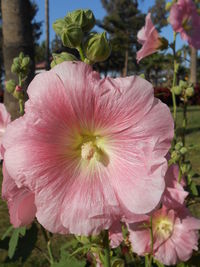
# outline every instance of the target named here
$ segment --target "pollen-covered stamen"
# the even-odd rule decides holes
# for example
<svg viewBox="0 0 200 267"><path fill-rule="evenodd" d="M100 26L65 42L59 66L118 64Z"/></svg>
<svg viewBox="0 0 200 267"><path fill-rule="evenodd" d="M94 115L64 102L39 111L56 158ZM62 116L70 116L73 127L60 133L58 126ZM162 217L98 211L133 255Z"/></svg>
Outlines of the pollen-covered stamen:
<svg viewBox="0 0 200 267"><path fill-rule="evenodd" d="M89 160L93 158L94 154L96 151L96 147L92 141L88 141L90 142L83 143L83 145L81 147L81 157L86 160Z"/></svg>
<svg viewBox="0 0 200 267"><path fill-rule="evenodd" d="M158 221L156 227L157 233L158 233L164 237L165 238L166 238L170 237L173 231L173 223L169 220L165 219L161 219L160 221L159 219L159 223Z"/></svg>

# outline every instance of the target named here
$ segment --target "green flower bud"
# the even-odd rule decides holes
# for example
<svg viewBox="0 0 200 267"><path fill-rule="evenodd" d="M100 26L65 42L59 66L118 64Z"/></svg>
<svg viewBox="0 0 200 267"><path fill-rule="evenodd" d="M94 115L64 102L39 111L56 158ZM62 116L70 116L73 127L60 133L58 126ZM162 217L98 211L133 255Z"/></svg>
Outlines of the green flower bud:
<svg viewBox="0 0 200 267"><path fill-rule="evenodd" d="M57 35L61 36L63 30L66 26L66 22L65 19L60 19L56 20L53 24L53 28Z"/></svg>
<svg viewBox="0 0 200 267"><path fill-rule="evenodd" d="M168 2L167 4L166 2L165 9L166 11L170 11L171 8L173 4L172 2Z"/></svg>
<svg viewBox="0 0 200 267"><path fill-rule="evenodd" d="M184 174L189 173L192 167L190 163L183 163L181 166L181 170L182 174Z"/></svg>
<svg viewBox="0 0 200 267"><path fill-rule="evenodd" d="M14 80L8 80L10 81L6 81L6 85L5 86L8 93L13 93L15 89L17 84L16 83Z"/></svg>
<svg viewBox="0 0 200 267"><path fill-rule="evenodd" d="M185 155L188 151L186 147L182 147L180 150L180 153L183 155Z"/></svg>
<svg viewBox="0 0 200 267"><path fill-rule="evenodd" d="M80 26L79 26L75 24L71 24L69 25L63 29L61 36L62 41L64 46L71 48L75 48L79 46L80 46L81 42L82 42L83 34L82 30L81 30Z"/></svg>
<svg viewBox="0 0 200 267"><path fill-rule="evenodd" d="M183 146L183 143L182 142L178 142L175 146L175 150L179 151Z"/></svg>
<svg viewBox="0 0 200 267"><path fill-rule="evenodd" d="M172 90L175 94L176 95L181 95L182 91L182 88L179 86L174 86L172 89Z"/></svg>
<svg viewBox="0 0 200 267"><path fill-rule="evenodd" d="M21 70L20 65L19 63L17 64L18 63L14 64L14 62L11 67L11 71L12 73L16 73L16 74L20 73L20 68Z"/></svg>
<svg viewBox="0 0 200 267"><path fill-rule="evenodd" d="M145 79L145 74L143 73L139 75L141 78Z"/></svg>
<svg viewBox="0 0 200 267"><path fill-rule="evenodd" d="M52 68L58 64L59 64L65 61L77 61L77 58L73 55L69 53L65 52L60 53L62 54L55 54L54 52L53 57L53 61L51 63L51 68Z"/></svg>
<svg viewBox="0 0 200 267"><path fill-rule="evenodd" d="M20 51L19 58L20 59L22 60L24 58L24 54L25 53L21 52Z"/></svg>
<svg viewBox="0 0 200 267"><path fill-rule="evenodd" d="M180 159L180 155L179 151L172 151L171 156L172 160L175 162L176 162Z"/></svg>
<svg viewBox="0 0 200 267"><path fill-rule="evenodd" d="M28 66L30 62L30 57L27 56L22 59L21 67L24 68L28 67Z"/></svg>
<svg viewBox="0 0 200 267"><path fill-rule="evenodd" d="M186 96L191 97L194 95L194 88L192 87L188 87L186 90Z"/></svg>
<svg viewBox="0 0 200 267"><path fill-rule="evenodd" d="M109 42L106 37L106 33L104 32L100 34L94 34L89 37L86 41L84 45L84 49L86 57L92 62L101 62L106 60L110 55L111 51L111 47Z"/></svg>
<svg viewBox="0 0 200 267"><path fill-rule="evenodd" d="M13 95L16 99L21 100L25 99L24 98L24 95L22 91L15 90L13 93Z"/></svg>
<svg viewBox="0 0 200 267"><path fill-rule="evenodd" d="M188 87L188 83L186 81L180 80L179 85L182 89L186 89Z"/></svg>
<svg viewBox="0 0 200 267"><path fill-rule="evenodd" d="M72 23L77 24L80 26L83 32L88 32L94 27L95 23L95 18L93 12L90 10L76 10L67 14L67 18L69 18L70 19Z"/></svg>

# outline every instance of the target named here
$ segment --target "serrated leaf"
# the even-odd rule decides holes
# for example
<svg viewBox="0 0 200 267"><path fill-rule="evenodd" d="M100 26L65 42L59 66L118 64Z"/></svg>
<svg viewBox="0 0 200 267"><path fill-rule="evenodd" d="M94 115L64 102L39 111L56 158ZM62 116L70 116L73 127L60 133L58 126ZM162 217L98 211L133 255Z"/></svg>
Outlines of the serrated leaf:
<svg viewBox="0 0 200 267"><path fill-rule="evenodd" d="M10 259L14 256L15 251L17 247L19 236L19 229L17 228L15 229L14 230L11 236L9 243L8 255Z"/></svg>
<svg viewBox="0 0 200 267"><path fill-rule="evenodd" d="M3 235L1 239L2 240L4 240L10 233L13 229L13 228L12 224L6 231Z"/></svg>

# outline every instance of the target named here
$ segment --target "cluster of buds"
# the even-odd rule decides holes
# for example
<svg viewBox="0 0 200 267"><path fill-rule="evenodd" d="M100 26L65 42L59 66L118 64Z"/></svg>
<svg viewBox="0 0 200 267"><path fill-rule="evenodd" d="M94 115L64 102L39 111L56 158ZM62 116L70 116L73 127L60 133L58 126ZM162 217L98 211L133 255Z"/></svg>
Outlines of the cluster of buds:
<svg viewBox="0 0 200 267"><path fill-rule="evenodd" d="M170 164L172 163L176 163L180 161L183 157L185 157L188 152L187 148L185 146L184 147L182 142L178 142L175 146L174 149L171 154Z"/></svg>
<svg viewBox="0 0 200 267"><path fill-rule="evenodd" d="M53 24L53 28L58 36L60 37L64 46L77 49L79 52L82 60L90 64L103 61L109 57L111 50L111 48L105 32L100 34L98 33L90 33L95 24L95 19L94 15L91 10L76 10L67 14L63 19L59 19ZM59 59L57 54L57 60L53 59L54 63L52 65L54 66L59 63L66 60L78 60L68 55L62 55ZM63 58L66 56L66 59Z"/></svg>
<svg viewBox="0 0 200 267"><path fill-rule="evenodd" d="M17 58L16 56L13 60L13 62L11 68L12 73L16 74L18 77L18 83L14 80L11 79L7 81L6 82L5 86L7 91L8 92L14 96L19 102L20 108L20 112L22 112L21 110L21 106L23 102L24 99L23 86L28 74L30 65L30 58L29 56L25 56L23 52L21 52Z"/></svg>
<svg viewBox="0 0 200 267"><path fill-rule="evenodd" d="M178 86L174 86L172 89L175 94L175 95L180 96L180 99L185 103L187 103L189 98L191 98L194 94L194 88L192 84L182 80L181 79Z"/></svg>

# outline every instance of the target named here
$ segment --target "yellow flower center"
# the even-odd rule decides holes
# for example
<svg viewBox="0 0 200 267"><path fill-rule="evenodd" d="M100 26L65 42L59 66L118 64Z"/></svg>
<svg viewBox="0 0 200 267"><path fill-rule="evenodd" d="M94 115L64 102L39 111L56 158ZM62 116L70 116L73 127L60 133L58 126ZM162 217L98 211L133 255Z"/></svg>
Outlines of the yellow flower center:
<svg viewBox="0 0 200 267"><path fill-rule="evenodd" d="M88 160L92 159L96 151L96 147L92 141L88 141L90 142L83 143L81 147L81 155L82 159Z"/></svg>
<svg viewBox="0 0 200 267"><path fill-rule="evenodd" d="M158 220L155 225L157 233L166 239L170 237L173 231L173 224L170 220L166 218L161 218L163 219Z"/></svg>

